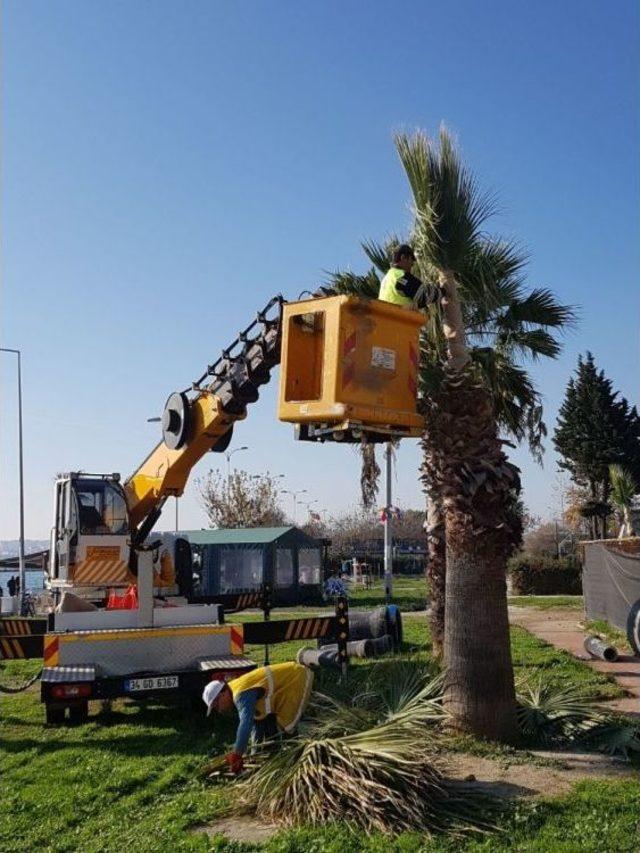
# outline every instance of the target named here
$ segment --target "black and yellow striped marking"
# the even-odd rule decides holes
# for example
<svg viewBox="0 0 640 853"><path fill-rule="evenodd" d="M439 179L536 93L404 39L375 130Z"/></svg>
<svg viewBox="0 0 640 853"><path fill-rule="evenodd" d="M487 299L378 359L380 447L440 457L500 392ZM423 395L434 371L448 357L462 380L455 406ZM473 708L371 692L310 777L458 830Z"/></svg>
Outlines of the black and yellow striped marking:
<svg viewBox="0 0 640 853"><path fill-rule="evenodd" d="M306 619L294 620L290 622L285 634L285 640L293 640L314 638L326 636L329 626L328 620L317 618L315 619Z"/></svg>
<svg viewBox="0 0 640 853"><path fill-rule="evenodd" d="M15 636L29 636L43 634L46 632L46 619L38 618L10 617L7 616L0 618L0 635Z"/></svg>
<svg viewBox="0 0 640 853"><path fill-rule="evenodd" d="M303 640L329 636L335 634L336 622L335 617L331 616L313 617L290 620L278 620L258 622L248 622L244 624L244 640L246 644L265 644L269 645L296 640Z"/></svg>
<svg viewBox="0 0 640 853"><path fill-rule="evenodd" d="M4 635L0 635L0 659L6 660L42 658L43 654L43 635L36 635L20 637L9 637Z"/></svg>

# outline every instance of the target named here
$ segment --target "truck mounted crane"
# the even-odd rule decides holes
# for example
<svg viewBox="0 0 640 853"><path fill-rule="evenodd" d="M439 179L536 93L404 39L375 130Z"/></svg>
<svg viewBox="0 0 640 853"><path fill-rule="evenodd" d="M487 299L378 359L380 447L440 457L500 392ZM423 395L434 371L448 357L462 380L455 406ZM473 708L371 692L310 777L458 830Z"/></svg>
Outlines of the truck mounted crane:
<svg viewBox="0 0 640 853"><path fill-rule="evenodd" d="M208 451L223 452L229 445L234 424L246 417L247 406L258 399L260 387L269 381L272 369L281 362L279 418L295 425L298 440L360 442L419 435L421 420L416 410L417 371L422 314L385 303L341 295L289 303L277 295L189 388L169 395L162 415L162 440L124 483L118 474L65 473L56 479L48 584L59 602L43 641L42 695L49 722L61 722L67 710L78 720L86 716L89 699L151 695L160 691L198 691L211 677L229 677L255 664L243 655L243 625L225 624L220 605L189 602L187 585L181 585L179 572L154 572L152 531L169 496L181 496L192 468ZM103 606L112 591L134 585L137 591L136 609L112 609Z"/></svg>

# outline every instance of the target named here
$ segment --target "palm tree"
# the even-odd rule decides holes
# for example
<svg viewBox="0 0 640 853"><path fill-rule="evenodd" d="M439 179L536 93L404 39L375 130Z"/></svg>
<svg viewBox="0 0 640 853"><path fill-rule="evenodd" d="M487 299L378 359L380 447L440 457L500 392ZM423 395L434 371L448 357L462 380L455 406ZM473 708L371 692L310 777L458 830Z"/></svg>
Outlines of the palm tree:
<svg viewBox="0 0 640 853"><path fill-rule="evenodd" d="M525 292L523 274L527 259L518 246L511 243L483 240L475 249L462 275L467 295L463 310L472 361L481 371L491 395L500 430L519 443L527 442L533 456L540 463L542 458L542 441L547 431L542 416L541 399L530 378L518 362L546 357L556 357L561 346L550 330L561 330L573 321L573 309L558 303L551 292L542 288ZM431 593L430 625L434 654L441 657L444 637L446 550L442 506L424 470L423 483L427 496L427 533L428 551L427 572ZM394 247L400 240L393 238L383 245L370 241L363 243L364 252L373 265L364 276L341 270L330 274L325 291L356 294L370 298L377 297L382 276L388 271ZM418 305L427 311L427 322L422 335L421 356L421 397L426 400L438 389L446 356L440 308L430 303L427 307L418 299ZM363 445L363 503L374 503L377 489L374 445ZM430 436L425 436L422 443L423 451L428 454ZM436 272L430 271L430 278L436 278Z"/></svg>
<svg viewBox="0 0 640 853"><path fill-rule="evenodd" d="M426 400L424 473L443 506L447 552L444 653L447 667L445 705L457 728L479 735L509 742L518 738L513 670L510 653L506 589L506 560L522 532L510 509L513 491L520 491L519 472L506 458L498 432L498 423L490 391L472 358L462 309L468 296L465 273L479 256L479 248L485 241L481 229L496 209L494 198L480 191L475 180L462 163L449 134L443 128L437 146L423 133L396 136L396 146L412 190L415 218L414 241L423 275L435 272L440 294L439 302L446 353L437 390ZM492 297L489 280L486 295L489 305Z"/></svg>
<svg viewBox="0 0 640 853"><path fill-rule="evenodd" d="M429 391L424 400L425 425L423 478L436 505L443 509L446 549L446 575L444 655L447 666L445 705L458 728L509 742L517 737L513 672L510 656L505 577L506 559L522 532L512 504L519 489L518 470L507 461L497 429L506 425L518 439L532 435L537 448L544 433L538 394L513 357L525 351L554 356L558 343L535 316L522 320L522 305L515 309L524 259L512 244L487 239L480 229L495 210L495 199L482 193L462 163L449 135L443 130L436 145L422 133L398 136L395 142L413 194L415 221L412 242L418 253L422 281L436 282L440 292L438 305L429 310L423 338L423 386ZM332 284L366 295L377 295L375 267L364 276L335 275ZM526 308L533 313L547 311L554 301L547 291L534 291ZM520 417L513 389L519 387L526 417ZM381 257L372 250L368 254L376 267ZM559 307L565 321L571 318L571 310Z"/></svg>
<svg viewBox="0 0 640 853"><path fill-rule="evenodd" d="M631 507L636 491L636 485L633 477L630 472L620 465L613 464L609 466L609 477L611 488L610 498L622 517L622 524L619 531L618 538L622 538L626 536L633 536L633 527L631 513Z"/></svg>

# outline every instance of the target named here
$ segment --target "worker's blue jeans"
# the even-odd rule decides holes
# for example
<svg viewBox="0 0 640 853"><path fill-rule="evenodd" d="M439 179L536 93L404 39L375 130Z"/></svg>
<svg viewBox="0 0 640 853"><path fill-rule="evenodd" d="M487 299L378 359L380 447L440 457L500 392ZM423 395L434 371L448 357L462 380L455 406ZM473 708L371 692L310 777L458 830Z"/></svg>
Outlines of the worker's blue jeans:
<svg viewBox="0 0 640 853"><path fill-rule="evenodd" d="M236 697L234 701L238 712L239 718L234 751L240 754L244 754L252 734L254 743L261 743L278 736L279 732L275 715L271 713L261 720L255 720L255 710L257 702L262 694L260 689L255 688L244 691Z"/></svg>

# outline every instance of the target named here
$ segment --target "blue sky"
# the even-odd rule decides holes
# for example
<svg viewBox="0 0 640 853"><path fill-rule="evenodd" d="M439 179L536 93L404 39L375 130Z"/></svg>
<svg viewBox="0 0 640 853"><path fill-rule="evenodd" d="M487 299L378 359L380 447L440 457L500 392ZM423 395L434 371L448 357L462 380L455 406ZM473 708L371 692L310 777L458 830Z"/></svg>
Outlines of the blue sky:
<svg viewBox="0 0 640 853"><path fill-rule="evenodd" d="M46 536L50 524L51 482L59 469L132 472L157 438L157 426L145 421L160 412L167 393L188 384L271 295L280 291L290 298L320 281L328 267L363 267L358 240L401 230L409 224L408 193L392 144L393 131L420 127L434 133L442 120L457 134L465 156L485 186L498 190L505 209L491 229L520 239L531 251L530 284L551 287L563 301L580 305L581 320L558 361L532 368L543 393L550 427L578 353L590 348L620 390L635 403L638 397L639 309L638 6L633 0L606 2L363 2L97 2L93 0L8 0L3 7L3 229L1 341L24 351L27 536ZM251 447L234 458L250 470L285 473L287 489L306 489L322 508L338 511L358 500L358 461L350 449L294 444L289 426L276 422L274 383L236 432L235 443ZM0 364L1 539L17 536L14 365L5 354ZM553 513L554 457L550 446L543 471L520 451L526 502L540 515ZM399 454L397 485L400 504L421 506L415 443L405 442ZM198 527L205 523L192 483L183 502L182 526ZM209 456L195 473L220 464L220 457Z"/></svg>

